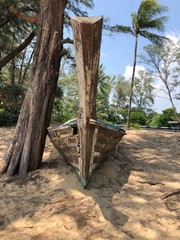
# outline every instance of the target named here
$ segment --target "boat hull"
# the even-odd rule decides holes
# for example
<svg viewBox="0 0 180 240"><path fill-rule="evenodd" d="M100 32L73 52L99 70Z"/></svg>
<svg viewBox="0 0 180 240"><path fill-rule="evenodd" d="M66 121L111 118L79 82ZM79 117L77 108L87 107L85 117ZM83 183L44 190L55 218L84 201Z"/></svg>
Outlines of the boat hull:
<svg viewBox="0 0 180 240"><path fill-rule="evenodd" d="M90 133L91 137L91 145L86 151L87 153L84 158L81 157L85 155L81 154L79 134L77 121L72 120L67 123L55 128L48 128L48 134L53 144L58 151L75 170L79 177L82 185L85 189L87 187L92 175L94 171L102 161L106 158L109 153L113 151L121 139L126 134L124 130L116 128L111 125L106 125L101 122L91 119L90 118L90 123L88 129ZM82 165L83 167L85 162L88 167L86 170L85 178L82 172ZM86 156L88 154L88 159Z"/></svg>
<svg viewBox="0 0 180 240"><path fill-rule="evenodd" d="M71 21L74 39L74 43L76 59L78 80L79 100L79 113L76 121L72 120L54 129L49 128L49 136L54 145L57 149L75 169L81 181L83 187L87 187L90 178L95 168L102 162L109 152L113 150L121 139L125 134L125 131L122 130L95 120L96 118L96 101L98 78L101 38L103 21L102 17L73 17Z"/></svg>

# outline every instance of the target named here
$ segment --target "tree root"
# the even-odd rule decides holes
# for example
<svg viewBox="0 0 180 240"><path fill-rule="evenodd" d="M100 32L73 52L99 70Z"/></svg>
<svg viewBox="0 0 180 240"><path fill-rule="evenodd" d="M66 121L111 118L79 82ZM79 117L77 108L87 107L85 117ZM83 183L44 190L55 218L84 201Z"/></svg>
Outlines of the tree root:
<svg viewBox="0 0 180 240"><path fill-rule="evenodd" d="M137 181L139 183L144 184L155 185L159 185L157 184L161 185L165 185L163 183L150 181Z"/></svg>
<svg viewBox="0 0 180 240"><path fill-rule="evenodd" d="M167 193L162 196L161 197L162 201L163 200L171 196L175 195L180 194L180 189L176 189L178 190L172 191Z"/></svg>

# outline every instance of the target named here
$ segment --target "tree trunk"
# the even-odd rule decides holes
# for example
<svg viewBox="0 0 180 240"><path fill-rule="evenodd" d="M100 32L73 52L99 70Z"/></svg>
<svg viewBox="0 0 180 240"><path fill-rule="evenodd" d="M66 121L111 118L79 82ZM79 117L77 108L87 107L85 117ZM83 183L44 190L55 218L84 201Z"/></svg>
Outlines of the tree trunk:
<svg viewBox="0 0 180 240"><path fill-rule="evenodd" d="M20 85L22 85L23 87L26 78L27 72L30 67L31 62L34 54L34 49L31 54L27 63L26 64L22 77L21 76L21 81Z"/></svg>
<svg viewBox="0 0 180 240"><path fill-rule="evenodd" d="M10 70L10 85L13 86L15 85L15 74L16 66L15 59L12 59L11 62L9 72Z"/></svg>
<svg viewBox="0 0 180 240"><path fill-rule="evenodd" d="M136 34L135 41L134 57L133 71L132 76L131 84L130 89L130 95L128 109L127 125L127 128L130 128L130 122L131 108L132 102L133 92L134 84L135 72L136 66L137 52L138 38L138 34Z"/></svg>
<svg viewBox="0 0 180 240"><path fill-rule="evenodd" d="M37 36L37 41L35 51L30 84L22 106L17 125L15 131L13 139L1 163L0 170L2 173L7 172L8 175L12 175L16 172L24 179L29 171L34 170L41 164L47 130L50 120L53 101L59 73L59 69L61 57L62 45L58 48L57 42L61 42L63 36L64 9L68 0L41 0L39 23L39 28Z"/></svg>
<svg viewBox="0 0 180 240"><path fill-rule="evenodd" d="M18 84L21 85L22 79L22 74L25 63L26 51L26 49L25 49L22 55L22 57L20 67L19 75L18 80Z"/></svg>
<svg viewBox="0 0 180 240"><path fill-rule="evenodd" d="M0 68L0 84L3 83L2 68L1 70ZM1 58L1 51L0 53L0 60Z"/></svg>
<svg viewBox="0 0 180 240"><path fill-rule="evenodd" d="M171 103L173 110L175 114L176 115L177 115L177 111L175 106L173 100L170 89L168 85L168 84L165 83L166 88L167 88L169 99Z"/></svg>

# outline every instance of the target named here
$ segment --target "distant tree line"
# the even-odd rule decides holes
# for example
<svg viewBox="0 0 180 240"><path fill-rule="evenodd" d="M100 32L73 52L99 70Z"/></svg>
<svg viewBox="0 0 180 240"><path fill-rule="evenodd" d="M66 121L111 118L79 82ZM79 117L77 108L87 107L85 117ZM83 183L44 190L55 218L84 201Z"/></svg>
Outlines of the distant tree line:
<svg viewBox="0 0 180 240"><path fill-rule="evenodd" d="M30 78L34 48L35 33L37 28L37 18L39 11L39 0L23 1L8 1L2 0L0 3L0 62L0 125L7 125L16 123ZM147 66L147 72L138 72L138 77L134 76L133 78L132 112L130 120L132 124L150 124L149 116L153 116L153 112L152 108L154 101L154 95L153 78L159 78L163 83L166 90L160 89L160 91L165 91L172 105L172 109L176 110L173 93L180 84L179 75L180 44L178 41L175 46L170 41L166 42L160 46L155 42L162 41L162 37L154 36L150 34L147 38L152 38L155 43L148 46L144 47L144 53L139 56L139 61ZM125 124L128 118L129 96L131 91L131 84L129 79L125 79L122 75L114 76L105 73L104 67L101 64L99 74L97 104L97 115L99 119L118 124ZM53 106L52 119L63 122L78 114L78 92L76 80L77 78L76 74L72 48L69 47L63 62L56 92L56 97ZM87 12L80 7L83 5L88 8L93 8L93 1L87 0L83 2L72 0L68 2L65 12L65 25L68 29L70 25L70 20L69 13L70 11L79 16L86 16ZM105 20L105 28L115 32L133 33L134 30L128 27L117 25L111 28L107 25ZM147 7L147 3L142 3L139 10L144 11ZM163 6L154 4L162 12L168 9ZM138 16L132 14L132 22ZM161 17L162 25L167 18ZM149 26L148 21L140 23ZM178 100L179 93L174 97ZM138 32L143 35L144 32ZM20 53L16 51L19 48Z"/></svg>

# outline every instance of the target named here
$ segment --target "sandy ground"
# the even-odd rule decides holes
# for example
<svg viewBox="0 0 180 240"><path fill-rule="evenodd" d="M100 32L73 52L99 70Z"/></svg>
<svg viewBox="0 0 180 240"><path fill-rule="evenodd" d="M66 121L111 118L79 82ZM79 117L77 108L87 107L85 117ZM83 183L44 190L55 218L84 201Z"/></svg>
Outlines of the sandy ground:
<svg viewBox="0 0 180 240"><path fill-rule="evenodd" d="M94 173L89 189L83 190L79 182L76 175L72 169L55 150L48 139L47 142L44 157L44 161L41 168L29 174L28 181L21 182L16 176L9 180L6 175L0 175L0 240L100 240L110 240L143 239L176 240L180 239L180 193L161 199L165 194L180 189L180 132L171 132L147 130L130 130L120 143L117 154L113 153L104 161L98 170ZM2 157L9 143L13 133L14 128L0 128L0 158Z"/></svg>

